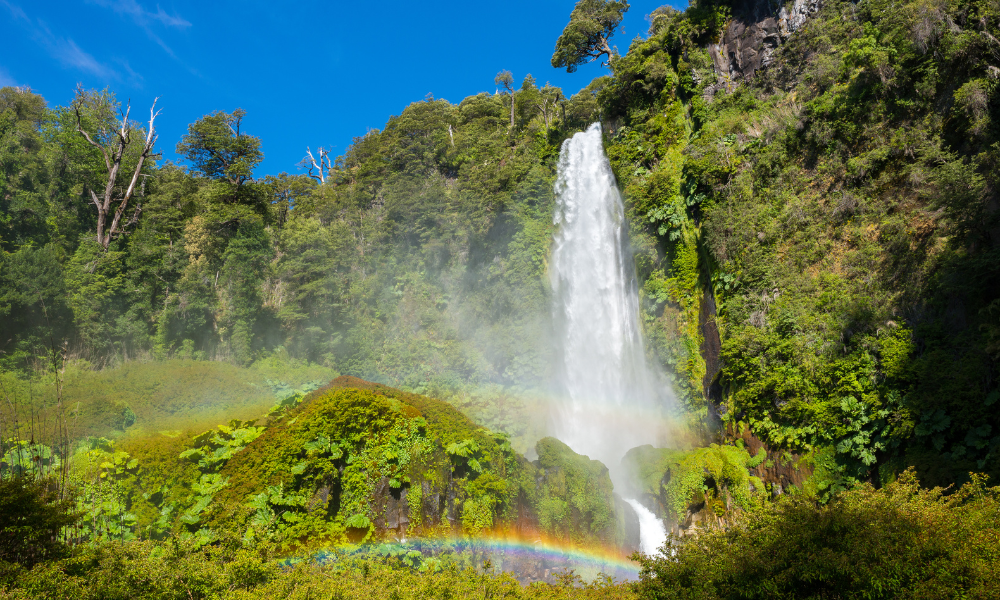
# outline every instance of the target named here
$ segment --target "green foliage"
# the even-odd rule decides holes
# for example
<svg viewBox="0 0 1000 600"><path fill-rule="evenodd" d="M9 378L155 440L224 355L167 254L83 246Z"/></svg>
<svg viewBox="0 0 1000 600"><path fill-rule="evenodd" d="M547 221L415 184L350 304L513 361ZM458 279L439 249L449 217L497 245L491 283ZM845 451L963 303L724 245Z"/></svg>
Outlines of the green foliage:
<svg viewBox="0 0 1000 600"><path fill-rule="evenodd" d="M135 359L212 359L248 366L274 353L414 389L433 389L451 395L485 384L536 386L544 379L543 332L537 325L548 314L545 267L551 228L552 179L560 142L597 115L593 92L585 92L567 101L556 87L539 87L529 75L518 88L511 78L509 94L473 96L456 105L433 99L412 104L379 130L354 140L321 186L305 176L280 175L256 180L252 172L261 159L261 141L243 131L244 111L212 113L192 124L177 149L192 168L146 163L136 222L104 252L91 241L94 222L87 190L99 184L103 164L77 132L73 108L46 108L42 97L10 87L3 90L4 219L0 258L0 361L6 369L30 371L39 356L63 346L101 367ZM84 126L93 132L109 132L116 100L111 92L82 92L79 107Z"/></svg>
<svg viewBox="0 0 1000 600"><path fill-rule="evenodd" d="M625 12L630 8L628 2L609 0L579 0L571 13L569 22L558 39L551 63L554 68L566 68L571 74L581 65L605 55L610 62L614 55L607 43L620 24Z"/></svg>
<svg viewBox="0 0 1000 600"><path fill-rule="evenodd" d="M761 505L737 518L729 529L702 533L692 541L672 541L669 557L639 558L644 565L636 592L643 598L824 598L833 595L845 598L926 598L991 597L1000 579L1000 549L997 545L998 488L986 489L984 477L975 475L970 483L948 496L938 489L921 489L912 471L907 471L895 482L879 490L866 485L845 493L821 508L804 498L786 497L773 506Z"/></svg>
<svg viewBox="0 0 1000 600"><path fill-rule="evenodd" d="M0 450L3 454L0 458L0 478L15 478L19 477L36 478L52 477L59 473L62 461L58 455L47 445L28 440L9 438L0 442Z"/></svg>
<svg viewBox="0 0 1000 600"><path fill-rule="evenodd" d="M83 447L70 458L71 467L70 482L76 494L76 509L80 517L70 532L77 541L114 540L130 540L136 538L137 515L130 510L129 498L136 492L132 487L140 463L127 452L115 449L109 440L98 439Z"/></svg>
<svg viewBox="0 0 1000 600"><path fill-rule="evenodd" d="M108 543L82 548L72 557L40 565L21 574L0 591L6 599L50 599L72 597L83 600L117 598L148 598L154 600L189 600L193 598L216 598L228 600L282 597L297 600L320 597L345 599L392 598L403 600L431 597L458 598L501 597L529 600L598 599L627 600L635 597L629 585L599 578L588 584L570 572L557 584L535 583L524 588L508 573L495 573L489 568L480 569L454 561L430 560L439 567L416 570L406 563L413 560L405 550L384 547L369 557L343 557L327 562L302 561L281 568L266 548L228 538L216 545L203 547L185 541Z"/></svg>
<svg viewBox="0 0 1000 600"><path fill-rule="evenodd" d="M638 492L657 498L667 512L678 522L683 522L691 510L697 512L703 504L720 517L752 509L764 498L765 487L762 481L747 470L760 466L767 457L763 447L754 458L740 446L711 444L707 447L687 451L643 446L631 449L623 460L623 464L634 474L639 486Z"/></svg>
<svg viewBox="0 0 1000 600"><path fill-rule="evenodd" d="M180 454L180 458L195 461L202 472L215 472L233 456L258 437L264 432L265 427L254 427L255 421L243 422L234 419L227 425L219 425L215 431L211 430L195 437L191 442L191 447Z"/></svg>
<svg viewBox="0 0 1000 600"><path fill-rule="evenodd" d="M196 171L211 179L224 179L237 189L252 180L253 170L263 158L260 139L241 132L242 121L247 112L241 109L237 109L231 113L221 111L205 116L189 126L188 132L177 145L177 152L191 162Z"/></svg>
<svg viewBox="0 0 1000 600"><path fill-rule="evenodd" d="M6 579L20 567L28 569L39 563L59 558L69 553L61 535L63 528L71 526L78 518L72 511L72 503L68 500L61 498L55 490L55 481L45 478L34 478L27 475L0 478L0 576Z"/></svg>
<svg viewBox="0 0 1000 600"><path fill-rule="evenodd" d="M655 10L648 38L635 40L598 93L601 111L613 125L607 151L626 196L639 275L646 300L645 334L661 360L678 375L675 387L695 420L716 413L730 432L745 426L770 446L799 452L830 448L834 464L824 474L824 490L840 489L860 480L886 479L911 464L933 485L962 481L969 470L996 471L1000 423L985 404L994 391L997 277L991 188L996 185L997 128L987 108L997 102L992 52L997 23L976 16L996 13L987 3L973 0L958 2L871 3L859 9L848 3L828 2L776 51L771 65L743 83L720 90L711 60L699 46L716 41L729 12L722 3L698 2L684 11ZM721 337L720 374L708 372L706 323L713 318Z"/></svg>
<svg viewBox="0 0 1000 600"><path fill-rule="evenodd" d="M552 535L569 539L576 543L599 543L614 539L615 516L611 482L607 467L600 462L575 453L567 446L556 438L546 437L537 442L538 465L545 479L539 489L533 491L542 530Z"/></svg>

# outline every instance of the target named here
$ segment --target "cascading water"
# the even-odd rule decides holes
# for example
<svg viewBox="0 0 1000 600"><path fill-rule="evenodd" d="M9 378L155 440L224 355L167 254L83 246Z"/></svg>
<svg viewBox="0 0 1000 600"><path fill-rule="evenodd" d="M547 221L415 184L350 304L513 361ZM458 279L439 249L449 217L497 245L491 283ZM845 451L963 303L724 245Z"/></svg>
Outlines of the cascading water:
<svg viewBox="0 0 1000 600"><path fill-rule="evenodd" d="M627 489L627 475L620 470L621 459L629 449L643 444L666 445L660 426L661 401L655 376L647 366L639 322L638 295L633 262L626 240L623 202L610 165L603 149L601 126L595 123L562 144L556 184L555 236L550 270L554 302L555 332L559 353L556 371L561 397L553 422L553 434L576 451L608 465L616 490ZM663 541L666 532L658 518L644 519L640 514L640 539Z"/></svg>
<svg viewBox="0 0 1000 600"><path fill-rule="evenodd" d="M649 555L654 555L663 546L666 541L666 531L661 521L657 518L655 514L644 506L638 500L632 499L624 500L633 508L639 520L640 528L640 550Z"/></svg>

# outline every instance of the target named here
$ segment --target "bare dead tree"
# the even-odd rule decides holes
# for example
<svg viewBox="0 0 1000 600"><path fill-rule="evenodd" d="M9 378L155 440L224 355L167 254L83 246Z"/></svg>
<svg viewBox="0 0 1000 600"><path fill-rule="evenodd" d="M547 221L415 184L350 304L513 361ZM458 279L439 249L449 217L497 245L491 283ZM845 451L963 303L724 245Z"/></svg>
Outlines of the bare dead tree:
<svg viewBox="0 0 1000 600"><path fill-rule="evenodd" d="M145 160L154 155L153 148L157 138L155 133L154 122L160 111L155 111L156 97L150 110L149 126L143 146L129 184L123 191L116 185L122 165L122 161L134 130L133 124L129 122L130 102L114 133L114 139L110 150L94 140L83 127L79 101L74 103L75 112L77 119L77 130L89 144L101 151L107 171L107 179L103 193L100 197L93 189L89 189L92 202L98 210L98 217L96 239L107 250L112 238L118 233L120 222L130 200L134 194ZM107 221L114 205L114 210L109 226Z"/></svg>
<svg viewBox="0 0 1000 600"><path fill-rule="evenodd" d="M318 148L319 162L315 159L309 147L307 147L307 154L311 164L308 165L309 173L309 177L318 180L322 185L332 169L332 163L330 157L330 151L320 147Z"/></svg>

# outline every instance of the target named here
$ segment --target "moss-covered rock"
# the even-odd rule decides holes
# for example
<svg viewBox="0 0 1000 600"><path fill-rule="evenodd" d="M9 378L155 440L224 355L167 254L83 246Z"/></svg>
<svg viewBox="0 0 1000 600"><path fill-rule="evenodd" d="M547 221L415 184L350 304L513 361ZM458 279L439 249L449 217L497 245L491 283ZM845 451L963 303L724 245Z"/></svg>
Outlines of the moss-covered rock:
<svg viewBox="0 0 1000 600"><path fill-rule="evenodd" d="M394 536L474 533L493 529L515 510L520 462L504 437L481 428L445 402L343 376L306 397L298 406L274 418L260 436L230 458L219 472L226 485L215 494L210 511L211 527L235 526L247 535L279 536L290 546Z"/></svg>
<svg viewBox="0 0 1000 600"><path fill-rule="evenodd" d="M276 541L289 551L364 540L489 534L533 539L542 536L579 546L617 547L627 554L638 545L637 523L630 509L615 495L606 465L578 454L553 437L537 442L538 459L532 463L513 451L506 436L482 428L446 402L350 377L341 377L299 400L279 404L265 422L234 420L204 432L164 432L81 448L75 477L86 492L81 499L81 509L124 524L116 536L181 534L205 543L225 535ZM118 515L103 514L106 497L113 492Z"/></svg>
<svg viewBox="0 0 1000 600"><path fill-rule="evenodd" d="M731 511L748 509L765 490L764 482L750 471L765 462L766 453L762 447L755 457L740 445L712 445L687 451L683 450L655 448L647 445L634 448L626 454L623 463L634 474L637 487L636 494L641 495L648 505L655 506L657 514L672 521L676 531L681 532L707 525L723 525Z"/></svg>
<svg viewBox="0 0 1000 600"><path fill-rule="evenodd" d="M530 465L534 467L534 486L527 495L531 512L535 518L539 531L545 535L573 545L597 545L622 549L626 553L638 548L638 523L633 512L614 491L608 468L601 462L577 453L558 439L546 437L536 443L537 460Z"/></svg>

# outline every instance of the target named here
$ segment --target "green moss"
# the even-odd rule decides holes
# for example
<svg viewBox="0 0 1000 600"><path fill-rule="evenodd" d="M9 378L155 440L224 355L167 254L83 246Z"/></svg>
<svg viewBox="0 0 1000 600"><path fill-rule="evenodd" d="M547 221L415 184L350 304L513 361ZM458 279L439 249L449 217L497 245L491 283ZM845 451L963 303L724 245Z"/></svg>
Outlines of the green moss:
<svg viewBox="0 0 1000 600"><path fill-rule="evenodd" d="M660 498L666 508L675 519L682 520L687 513L689 506L711 500L711 508L721 515L732 509L749 509L754 503L755 495L764 493L765 488L760 479L749 474L748 468L761 464L766 456L763 449L753 458L743 447L713 444L708 447L685 451L644 446L632 449L627 453L623 462L636 476L642 492Z"/></svg>
<svg viewBox="0 0 1000 600"><path fill-rule="evenodd" d="M607 468L600 462L576 453L565 444L557 439L549 437L537 442L538 463L543 475L542 485L536 492L534 503L541 525L548 534L565 538L575 543L582 543L595 541L609 543L615 540L615 523L613 488Z"/></svg>

